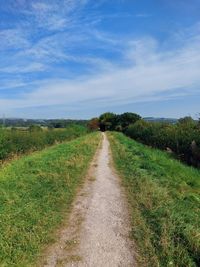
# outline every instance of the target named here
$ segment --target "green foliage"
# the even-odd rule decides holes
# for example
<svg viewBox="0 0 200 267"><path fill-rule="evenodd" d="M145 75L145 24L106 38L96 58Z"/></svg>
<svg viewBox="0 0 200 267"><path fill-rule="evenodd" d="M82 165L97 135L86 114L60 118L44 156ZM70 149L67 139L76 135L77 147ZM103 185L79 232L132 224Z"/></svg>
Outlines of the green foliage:
<svg viewBox="0 0 200 267"><path fill-rule="evenodd" d="M119 119L118 117L119 125L121 125L122 129L122 131L125 131L129 125L136 123L137 121L141 119L141 118L138 114L127 112L125 113L124 113L120 115L118 115Z"/></svg>
<svg viewBox="0 0 200 267"><path fill-rule="evenodd" d="M33 125L29 126L28 130L31 132L38 132L42 131L42 128L38 125Z"/></svg>
<svg viewBox="0 0 200 267"><path fill-rule="evenodd" d="M130 125L125 132L127 136L128 136L143 143L157 148L164 149L171 149L176 156L180 159L199 168L200 164L200 129L197 123L189 117L185 117L187 118L180 119L177 124L171 124L151 122L147 122L143 120L137 121L134 125Z"/></svg>
<svg viewBox="0 0 200 267"><path fill-rule="evenodd" d="M117 115L113 113L109 112L107 112L103 114L99 117L100 129L103 131L109 130L113 130L115 129L116 119Z"/></svg>
<svg viewBox="0 0 200 267"><path fill-rule="evenodd" d="M187 117L180 118L178 121L179 124L187 125L188 126L193 127L197 124L196 123L190 116L185 116Z"/></svg>
<svg viewBox="0 0 200 267"><path fill-rule="evenodd" d="M125 131L130 124L134 124L137 120L141 119L141 118L138 114L127 112L120 115L108 112L103 114L99 117L100 129L103 131L109 130L111 131L115 130L120 131Z"/></svg>
<svg viewBox="0 0 200 267"><path fill-rule="evenodd" d="M82 126L73 125L65 129L42 130L42 128L34 125L28 128L28 130L24 130L15 128L9 129L0 129L0 160L4 160L13 156L14 155L22 154L28 152L42 149L57 142L61 142L75 138L87 133L87 128Z"/></svg>
<svg viewBox="0 0 200 267"><path fill-rule="evenodd" d="M114 158L114 161L119 172L122 177L128 196L131 216L132 228L132 236L136 243L138 251L138 260L141 266L146 267L155 267L159 266L166 267L196 267L200 265L200 172L196 169L182 164L178 161L173 159L168 153L147 147L132 140L119 133L109 133L109 137Z"/></svg>
<svg viewBox="0 0 200 267"><path fill-rule="evenodd" d="M95 152L101 136L96 132L66 143L60 144L55 146L22 158L7 165L0 171L0 266L8 267L37 266L36 261L45 246L53 241L53 235L65 216L69 214L72 201L75 195L77 187L81 184L90 162Z"/></svg>

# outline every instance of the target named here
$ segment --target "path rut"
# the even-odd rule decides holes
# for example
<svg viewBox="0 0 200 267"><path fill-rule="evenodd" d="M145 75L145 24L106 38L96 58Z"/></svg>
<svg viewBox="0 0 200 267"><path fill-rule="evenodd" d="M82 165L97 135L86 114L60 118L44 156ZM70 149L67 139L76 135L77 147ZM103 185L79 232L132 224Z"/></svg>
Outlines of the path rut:
<svg viewBox="0 0 200 267"><path fill-rule="evenodd" d="M109 142L106 135L103 132L103 138L101 146L96 155L89 171L88 178L83 188L79 193L73 207L71 215L68 222L59 233L58 241L48 250L46 259L42 266L48 267L71 266L84 267L82 266L95 267L110 267L121 266L123 267L136 266L134 259L134 246L129 238L130 226L130 222L127 209L126 199L122 188L120 184L120 180L111 165L112 161L109 148Z"/></svg>

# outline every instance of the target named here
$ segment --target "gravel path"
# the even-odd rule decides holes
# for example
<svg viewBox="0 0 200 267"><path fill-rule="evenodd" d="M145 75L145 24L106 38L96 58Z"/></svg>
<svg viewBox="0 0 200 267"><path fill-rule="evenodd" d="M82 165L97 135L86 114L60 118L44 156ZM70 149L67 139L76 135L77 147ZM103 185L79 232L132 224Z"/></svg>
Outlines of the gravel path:
<svg viewBox="0 0 200 267"><path fill-rule="evenodd" d="M49 267L70 266L107 267L118 266L131 267L136 266L134 261L133 254L134 250L133 245L129 239L130 226L126 200L118 177L111 166L111 159L108 139L104 133L102 144L96 155L89 172L88 177L83 189L79 193L73 208L71 216L66 226L60 231L57 243L52 246L47 252L47 256L42 266Z"/></svg>

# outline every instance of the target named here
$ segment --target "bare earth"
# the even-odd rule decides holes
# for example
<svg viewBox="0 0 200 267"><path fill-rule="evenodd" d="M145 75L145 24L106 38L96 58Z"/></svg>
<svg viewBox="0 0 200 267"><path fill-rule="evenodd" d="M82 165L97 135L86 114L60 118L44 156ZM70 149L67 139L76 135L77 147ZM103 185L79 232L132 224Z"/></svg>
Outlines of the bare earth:
<svg viewBox="0 0 200 267"><path fill-rule="evenodd" d="M41 266L49 267L70 266L113 267L118 266L131 267L136 266L133 256L134 248L132 243L129 238L130 227L126 199L124 195L123 190L120 185L120 180L111 166L111 157L109 147L109 143L105 134L103 134L102 146L98 151L93 161L89 171L88 178L83 188L79 193L72 210L71 216L58 234L58 241L46 251L45 256L42 262Z"/></svg>

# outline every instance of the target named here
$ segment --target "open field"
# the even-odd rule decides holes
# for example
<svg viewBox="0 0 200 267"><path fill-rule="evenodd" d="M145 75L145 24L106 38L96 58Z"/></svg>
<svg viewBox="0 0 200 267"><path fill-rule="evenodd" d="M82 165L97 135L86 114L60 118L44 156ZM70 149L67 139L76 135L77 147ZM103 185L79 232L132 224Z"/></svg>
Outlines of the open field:
<svg viewBox="0 0 200 267"><path fill-rule="evenodd" d="M0 262L0 266L35 266L35 262L45 246L53 241L53 234L55 230L61 223L64 216L69 213L72 201L76 193L76 189L82 182L87 169L99 143L100 137L99 133L93 133L69 142L54 146L12 162L0 170Z"/></svg>
<svg viewBox="0 0 200 267"><path fill-rule="evenodd" d="M114 160L117 169L122 178L129 199L132 228L131 236L135 240L139 256L138 260L141 266L155 267L160 266L165 267L169 266L174 267L194 267L200 265L200 174L199 170L186 166L171 158L169 154L155 149L149 148L126 137L122 134L113 132L109 134Z"/></svg>

